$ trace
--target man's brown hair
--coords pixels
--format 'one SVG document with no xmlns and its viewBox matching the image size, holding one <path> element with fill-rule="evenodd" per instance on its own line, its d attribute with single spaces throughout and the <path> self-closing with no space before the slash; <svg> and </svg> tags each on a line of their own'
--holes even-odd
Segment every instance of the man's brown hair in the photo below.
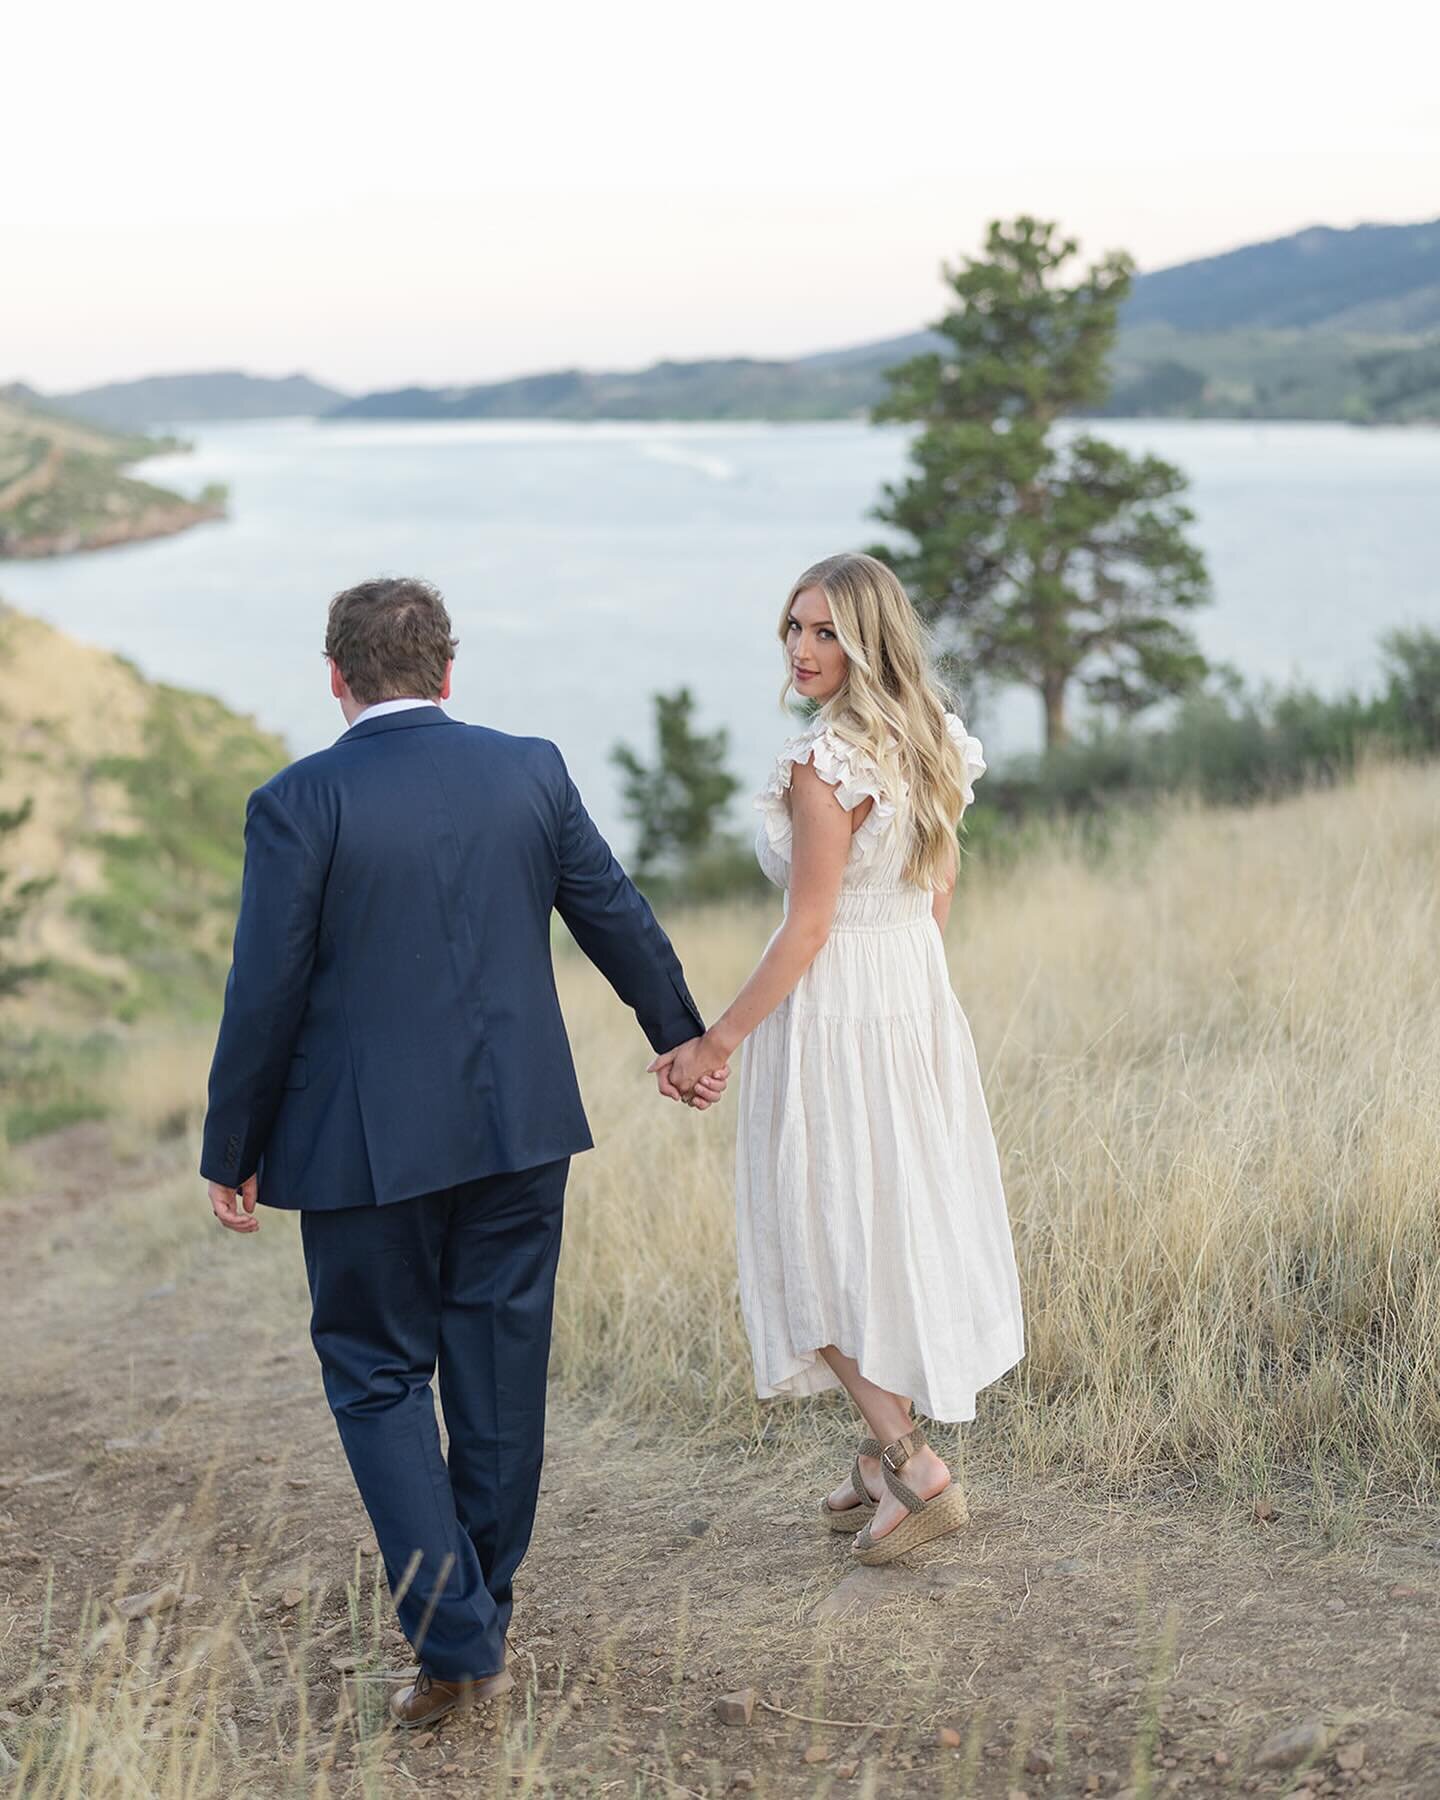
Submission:
<svg viewBox="0 0 1440 1800">
<path fill-rule="evenodd" d="M 337 593 L 330 603 L 324 653 L 337 665 L 354 698 L 365 706 L 400 697 L 438 699 L 457 644 L 443 599 L 435 586 L 415 578 L 377 578 Z"/>
</svg>

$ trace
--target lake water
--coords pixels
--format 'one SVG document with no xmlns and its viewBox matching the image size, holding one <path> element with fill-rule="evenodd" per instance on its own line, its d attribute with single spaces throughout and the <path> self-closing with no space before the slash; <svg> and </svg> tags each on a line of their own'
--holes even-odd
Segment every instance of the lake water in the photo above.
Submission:
<svg viewBox="0 0 1440 1800">
<path fill-rule="evenodd" d="M 210 691 L 284 735 L 297 755 L 328 743 L 343 728 L 321 658 L 326 600 L 334 590 L 376 573 L 422 573 L 443 588 L 461 641 L 452 710 L 460 717 L 558 741 L 600 825 L 627 846 L 609 750 L 619 737 L 650 749 L 652 692 L 690 686 L 705 724 L 730 729 L 732 765 L 750 788 L 760 783 L 787 724 L 779 710 L 778 608 L 795 574 L 818 556 L 883 536 L 867 515 L 883 482 L 901 474 L 907 435 L 850 423 L 800 425 L 318 424 L 292 421 L 186 428 L 195 453 L 144 465 L 148 478 L 192 492 L 211 479 L 230 485 L 233 518 L 171 539 L 88 556 L 0 566 L 0 590 L 15 604 L 91 641 L 126 653 L 150 676 Z M 1314 425 L 1105 421 L 1103 434 L 1134 450 L 1155 450 L 1186 470 L 1217 602 L 1193 621 L 1204 650 L 1256 678 L 1304 678 L 1325 689 L 1370 678 L 1378 633 L 1393 624 L 1440 623 L 1440 433 Z M 993 759 L 1038 742 L 1038 702 L 1013 690 L 966 703 Z"/>
</svg>

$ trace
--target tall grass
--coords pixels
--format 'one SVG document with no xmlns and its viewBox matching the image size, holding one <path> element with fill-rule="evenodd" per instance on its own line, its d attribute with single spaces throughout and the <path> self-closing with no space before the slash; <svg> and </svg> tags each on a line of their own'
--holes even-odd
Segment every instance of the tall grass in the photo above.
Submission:
<svg viewBox="0 0 1440 1800">
<path fill-rule="evenodd" d="M 1015 864 L 969 859 L 948 936 L 953 976 L 977 1037 L 1006 1178 L 1027 1317 L 1028 1357 L 985 1398 L 971 1451 L 1019 1474 L 1062 1469 L 1130 1486 L 1162 1469 L 1206 1472 L 1239 1492 L 1300 1473 L 1323 1494 L 1370 1486 L 1419 1497 L 1440 1490 L 1440 901 L 1440 770 L 1371 766 L 1352 784 L 1241 812 L 1176 805 L 1111 843 L 1102 859 L 1063 829 Z M 839 1409 L 753 1401 L 736 1297 L 730 1188 L 733 1112 L 697 1117 L 652 1098 L 630 1023 L 577 956 L 563 967 L 564 986 L 601 1148 L 575 1168 L 557 1315 L 555 1376 L 567 1391 L 602 1394 L 625 1415 L 667 1419 L 722 1441 L 811 1428 Z M 672 921 L 701 1005 L 721 1006 L 761 948 L 773 914 L 736 909 Z"/>
<path fill-rule="evenodd" d="M 1125 1489 L 1182 1470 L 1247 1495 L 1285 1480 L 1308 1483 L 1323 1508 L 1435 1497 L 1440 1446 L 1440 938 L 1440 769 L 1371 767 L 1352 785 L 1241 813 L 1172 808 L 1105 849 L 1060 832 L 1018 861 L 971 858 L 948 936 L 955 982 L 975 1029 L 1007 1179 L 1029 1329 L 1027 1360 L 983 1398 L 966 1459 L 990 1475 L 1056 1473 Z M 414 1778 L 387 1763 L 379 1681 L 394 1635 L 373 1567 L 357 1564 L 333 1624 L 301 1616 L 284 1664 L 263 1664 L 246 1570 L 204 1635 L 178 1631 L 179 1611 L 123 1628 L 98 1600 L 78 1625 L 43 1620 L 32 1671 L 5 1694 L 0 1790 L 38 1800 L 414 1792 Z M 554 1380 L 562 1392 L 631 1424 L 661 1424 L 722 1450 L 837 1436 L 850 1427 L 841 1401 L 756 1403 L 736 1298 L 730 1182 L 734 1109 L 698 1116 L 656 1100 L 634 1026 L 577 952 L 561 956 L 561 984 L 601 1149 L 575 1164 L 557 1304 Z M 134 1040 L 107 1093 L 137 1145 L 193 1130 L 206 1046 L 191 1033 Z M 121 1202 L 117 1255 L 166 1273 L 211 1248 L 194 1180 L 178 1177 Z M 694 912 L 671 920 L 702 1005 L 718 1007 L 747 971 L 773 923 L 773 907 Z M 606 1791 L 548 1770 L 548 1746 L 567 1703 L 540 1725 L 530 1695 L 506 1713 L 464 1792 Z M 304 1302 L 291 1220 L 239 1264 L 247 1304 L 298 1330 Z M 266 1758 L 236 1735 L 236 1704 L 268 1706 L 276 1691 L 295 1697 Z M 354 1665 L 336 1711 L 322 1727 L 310 1701 L 334 1694 L 337 1651 Z M 689 1790 L 694 1776 L 635 1772 L 636 1795 Z M 586 1705 L 621 1694 L 608 1674 Z"/>
<path fill-rule="evenodd" d="M 1180 1470 L 1211 1476 L 1236 1493 L 1299 1476 L 1318 1493 L 1434 1497 L 1440 1486 L 1440 767 L 1370 765 L 1352 783 L 1241 811 L 1176 804 L 1115 828 L 1100 854 L 1084 831 L 1054 825 L 1022 857 L 968 857 L 948 935 L 953 978 L 975 1031 L 1006 1181 L 1028 1327 L 1026 1360 L 984 1396 L 969 1454 L 1017 1475 L 1064 1471 L 1128 1487 Z M 732 1199 L 733 1104 L 701 1117 L 657 1100 L 635 1024 L 576 950 L 559 953 L 560 985 L 599 1147 L 574 1164 L 557 1301 L 553 1377 L 562 1394 L 723 1444 L 746 1445 L 849 1427 L 843 1401 L 757 1403 L 736 1294 Z M 187 1026 L 135 1028 L 92 1088 L 124 1151 L 195 1133 L 210 1031 Z M 777 916 L 773 903 L 681 912 L 668 919 L 703 1007 L 718 1010 L 754 963 Z M 177 1245 L 193 1222 L 166 1190 L 153 1198 L 152 1234 Z"/>
</svg>

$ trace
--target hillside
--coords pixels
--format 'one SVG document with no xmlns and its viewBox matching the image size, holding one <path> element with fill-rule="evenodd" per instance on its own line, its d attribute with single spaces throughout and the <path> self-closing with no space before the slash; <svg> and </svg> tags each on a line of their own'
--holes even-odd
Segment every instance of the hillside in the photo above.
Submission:
<svg viewBox="0 0 1440 1800">
<path fill-rule="evenodd" d="M 18 831 L 0 839 L 0 861 L 15 882 L 41 878 L 52 883 L 6 952 L 23 961 L 46 959 L 51 973 L 39 989 L 9 1007 L 46 1024 L 137 1018 L 156 1008 L 170 1015 L 213 1009 L 225 974 L 241 863 L 241 823 L 246 795 L 286 760 L 284 744 L 211 698 L 148 681 L 125 659 L 86 645 L 0 603 L 0 812 L 30 801 L 31 815 Z"/>
<path fill-rule="evenodd" d="M 1340 419 L 1375 422 L 1440 419 L 1440 221 L 1410 226 L 1362 226 L 1346 231 L 1320 227 L 1137 277 L 1112 365 L 1111 415 Z M 334 408 L 334 419 L 826 419 L 862 415 L 884 392 L 883 369 L 936 346 L 933 334 L 921 331 L 786 361 L 749 359 L 665 361 L 635 372 L 560 370 L 501 382 L 432 389 L 414 387 L 365 395 Z"/>
<path fill-rule="evenodd" d="M 327 419 L 539 419 L 608 420 L 803 419 L 849 416 L 868 407 L 879 388 L 876 368 L 871 363 L 814 370 L 804 364 L 745 359 L 667 361 L 633 372 L 592 372 L 570 369 L 491 384 L 434 390 L 416 387 L 368 395 L 337 407 Z"/>
<path fill-rule="evenodd" d="M 230 370 L 155 376 L 45 396 L 40 400 L 45 408 L 124 431 L 143 430 L 155 425 L 309 416 L 326 412 L 345 400 L 345 394 L 299 373 L 277 379 Z"/>
<path fill-rule="evenodd" d="M 1314 330 L 1372 335 L 1417 334 L 1440 330 L 1440 221 L 1410 225 L 1362 225 L 1346 230 L 1317 226 L 1283 237 L 1145 274 L 1138 279 L 1125 313 L 1128 326 L 1167 325 L 1186 332 L 1209 333 L 1237 329 Z"/>
<path fill-rule="evenodd" d="M 35 408 L 28 389 L 10 388 L 0 392 L 0 557 L 39 557 L 107 547 L 170 534 L 225 514 L 224 489 L 210 487 L 195 500 L 130 476 L 127 467 L 145 456 L 178 448 L 175 442 L 114 433 Z"/>
</svg>

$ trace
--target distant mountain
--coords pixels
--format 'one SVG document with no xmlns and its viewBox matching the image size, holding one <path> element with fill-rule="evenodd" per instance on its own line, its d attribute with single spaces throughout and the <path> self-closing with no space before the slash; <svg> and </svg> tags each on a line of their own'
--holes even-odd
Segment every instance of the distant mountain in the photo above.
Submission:
<svg viewBox="0 0 1440 1800">
<path fill-rule="evenodd" d="M 1295 329 L 1367 334 L 1416 334 L 1440 329 L 1440 221 L 1412 225 L 1361 225 L 1347 230 L 1316 226 L 1288 236 L 1139 276 L 1124 314 L 1126 326 L 1167 325 L 1180 330 L 1209 333 L 1239 329 Z"/>
<path fill-rule="evenodd" d="M 149 377 L 34 398 L 34 403 L 56 412 L 125 431 L 142 430 L 159 423 L 189 423 L 319 415 L 345 401 L 345 394 L 300 374 L 279 378 L 256 377 L 237 370 Z"/>
<path fill-rule="evenodd" d="M 919 331 L 841 349 L 809 354 L 796 360 L 796 367 L 827 370 L 881 368 L 892 366 L 939 347 L 943 341 L 934 331 Z"/>
<path fill-rule="evenodd" d="M 1111 415 L 1350 419 L 1359 422 L 1440 418 L 1440 226 L 1440 220 L 1409 226 L 1314 227 L 1283 238 L 1136 277 L 1112 365 Z M 922 331 L 783 361 L 741 360 L 666 361 L 634 372 L 555 371 L 501 382 L 434 389 L 414 387 L 362 396 L 334 408 L 334 419 L 430 419 L 545 418 L 587 420 L 821 419 L 861 416 L 884 394 L 883 370 L 940 344 L 934 333 Z"/>
<path fill-rule="evenodd" d="M 434 389 L 414 387 L 368 395 L 341 405 L 325 416 L 330 420 L 397 419 L 743 420 L 760 418 L 777 420 L 845 417 L 865 409 L 878 387 L 875 364 L 823 366 L 751 359 L 728 359 L 687 362 L 665 361 L 634 372 L 592 372 L 570 369 L 469 387 Z"/>
<path fill-rule="evenodd" d="M 40 411 L 45 409 L 45 401 L 43 396 L 23 382 L 16 381 L 6 385 L 0 385 L 0 402 L 26 411 Z"/>
</svg>

